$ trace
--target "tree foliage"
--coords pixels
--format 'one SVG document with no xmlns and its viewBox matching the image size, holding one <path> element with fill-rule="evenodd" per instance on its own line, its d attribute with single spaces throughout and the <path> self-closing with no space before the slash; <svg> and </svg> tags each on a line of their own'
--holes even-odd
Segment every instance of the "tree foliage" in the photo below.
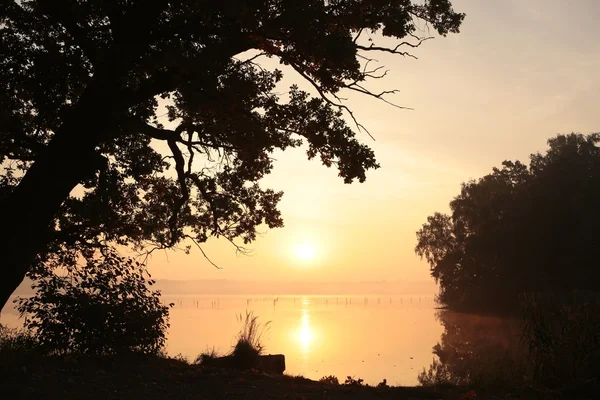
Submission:
<svg viewBox="0 0 600 400">
<path fill-rule="evenodd" d="M 597 267 L 596 240 L 600 217 L 598 206 L 600 199 L 600 134 L 571 134 L 556 136 L 548 141 L 549 148 L 545 154 L 531 154 L 529 166 L 517 161 L 504 161 L 502 168 L 494 168 L 491 174 L 462 185 L 461 192 L 450 204 L 451 214 L 434 213 L 417 233 L 418 241 L 415 252 L 429 262 L 432 277 L 440 284 L 439 301 L 453 309 L 484 310 L 497 312 L 518 310 L 520 294 L 535 292 L 554 292 L 578 290 L 598 291 L 600 276 Z"/>
<path fill-rule="evenodd" d="M 554 388 L 597 383 L 600 375 L 600 338 L 598 334 L 600 330 L 600 298 L 597 293 L 583 292 L 558 295 L 526 295 L 523 300 L 523 322 L 522 343 L 527 346 L 527 354 L 532 366 L 532 379 L 542 385 Z"/>
<path fill-rule="evenodd" d="M 168 326 L 168 307 L 160 302 L 160 292 L 149 290 L 153 283 L 143 265 L 133 260 L 119 256 L 114 250 L 104 249 L 101 254 L 95 254 L 88 258 L 85 267 L 69 268 L 66 272 L 60 269 L 60 264 L 50 271 L 38 275 L 33 287 L 36 293 L 31 297 L 17 299 L 19 313 L 25 317 L 25 326 L 35 337 L 44 351 L 53 354 L 69 353 L 95 355 L 119 354 L 132 353 L 156 354 L 164 347 L 166 330 Z"/>
<path fill-rule="evenodd" d="M 369 55 L 381 51 L 407 56 L 426 39 L 430 27 L 441 35 L 457 32 L 464 16 L 454 11 L 449 0 L 312 0 L 178 1 L 104 0 L 24 0 L 3 2 L 0 11 L 0 135 L 0 199 L 10 237 L 1 237 L 13 286 L 19 282 L 36 255 L 42 262 L 44 255 L 60 252 L 78 252 L 110 242 L 146 249 L 149 244 L 159 248 L 172 247 L 189 238 L 199 244 L 214 236 L 248 243 L 255 239 L 258 226 L 279 227 L 284 225 L 277 207 L 282 194 L 259 186 L 257 181 L 272 170 L 272 152 L 306 144 L 308 158 L 318 158 L 326 166 L 335 166 L 344 182 L 365 181 L 367 171 L 378 167 L 372 150 L 358 140 L 354 129 L 344 121 L 344 114 L 360 127 L 338 94 L 348 90 L 381 99 L 394 91 L 374 93 L 365 84 L 386 74 Z M 275 90 L 284 73 L 263 68 L 258 62 L 261 57 L 273 58 L 296 72 L 299 77 L 313 87 L 316 97 L 294 85 L 284 95 Z M 377 46 L 371 35 L 381 34 L 395 40 L 393 47 Z M 30 235 L 30 242 L 17 254 L 6 253 L 18 244 L 18 235 Z M 43 207 L 39 207 L 39 193 L 44 195 Z"/>
</svg>

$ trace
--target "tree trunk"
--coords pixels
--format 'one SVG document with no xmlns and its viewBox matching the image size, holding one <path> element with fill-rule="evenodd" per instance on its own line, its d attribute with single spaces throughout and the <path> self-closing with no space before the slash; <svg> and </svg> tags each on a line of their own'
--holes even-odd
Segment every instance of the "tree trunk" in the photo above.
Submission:
<svg viewBox="0 0 600 400">
<path fill-rule="evenodd" d="M 40 252 L 44 251 L 48 241 L 52 223 L 63 202 L 77 185 L 97 169 L 99 156 L 95 151 L 96 144 L 107 126 L 107 113 L 110 102 L 105 101 L 107 96 L 98 96 L 88 92 L 86 99 L 82 98 L 79 104 L 71 113 L 43 152 L 28 170 L 17 187 L 13 191 L 0 205 L 0 310 L 23 280 L 28 270 Z"/>
</svg>

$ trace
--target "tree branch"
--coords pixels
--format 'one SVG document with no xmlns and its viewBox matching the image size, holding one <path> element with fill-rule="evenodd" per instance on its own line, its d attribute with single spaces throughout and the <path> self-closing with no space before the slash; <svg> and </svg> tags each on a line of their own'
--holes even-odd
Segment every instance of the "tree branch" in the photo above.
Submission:
<svg viewBox="0 0 600 400">
<path fill-rule="evenodd" d="M 427 37 L 423 38 L 419 38 L 418 44 L 414 44 L 406 41 L 402 42 L 393 48 L 383 47 L 373 45 L 367 46 L 356 44 L 356 48 L 360 50 L 367 51 L 377 51 L 386 52 L 399 55 L 406 56 L 416 59 L 418 58 L 411 53 L 404 51 L 399 51 L 399 48 L 403 46 L 408 46 L 412 48 L 417 48 L 425 41 L 434 38 L 432 37 Z"/>
<path fill-rule="evenodd" d="M 207 148 L 211 148 L 216 150 L 221 149 L 225 149 L 230 151 L 234 151 L 238 150 L 234 146 L 218 143 L 213 143 L 198 139 L 196 140 L 192 140 L 192 135 L 195 131 L 199 136 L 202 129 L 194 124 L 190 124 L 182 123 L 174 130 L 159 128 L 148 124 L 139 119 L 131 117 L 127 122 L 127 128 L 148 136 L 155 139 L 165 141 L 171 140 L 184 145 L 189 149 L 193 149 L 197 151 L 206 153 L 206 151 L 199 150 L 196 146 L 202 146 Z M 188 140 L 184 140 L 181 136 L 181 134 L 186 131 L 188 132 Z"/>
<path fill-rule="evenodd" d="M 201 181 L 196 174 L 190 174 L 189 176 L 192 181 L 200 192 L 205 200 L 207 201 L 210 207 L 211 211 L 213 215 L 213 231 L 221 233 L 218 223 L 218 216 L 215 211 L 215 206 L 210 195 L 206 191 Z"/>
<path fill-rule="evenodd" d="M 178 216 L 186 202 L 189 200 L 189 190 L 186 181 L 186 174 L 184 170 L 185 164 L 184 158 L 174 139 L 168 139 L 167 142 L 175 161 L 175 168 L 177 173 L 181 194 L 180 198 L 176 203 L 169 221 L 169 228 L 171 232 L 171 237 L 170 246 L 174 246 L 178 240 L 177 233 L 177 222 Z"/>
<path fill-rule="evenodd" d="M 185 235 L 185 237 L 191 240 L 201 252 L 204 258 L 213 266 L 218 269 L 223 269 L 220 267 L 216 264 L 210 259 L 197 241 L 193 237 L 189 235 Z"/>
<path fill-rule="evenodd" d="M 151 137 L 155 139 L 164 141 L 173 140 L 177 142 L 181 142 L 181 134 L 184 129 L 182 125 L 180 125 L 174 130 L 165 129 L 152 126 L 139 119 L 131 117 L 127 122 L 127 127 L 140 133 Z"/>
<path fill-rule="evenodd" d="M 316 89 L 322 99 L 332 106 L 345 110 L 350 116 L 359 130 L 361 130 L 367 133 L 371 139 L 375 141 L 375 139 L 367 129 L 363 125 L 359 123 L 351 109 L 347 106 L 343 104 L 337 103 L 328 98 L 323 90 L 314 79 L 313 79 L 294 63 L 290 63 L 291 66 Z"/>
</svg>

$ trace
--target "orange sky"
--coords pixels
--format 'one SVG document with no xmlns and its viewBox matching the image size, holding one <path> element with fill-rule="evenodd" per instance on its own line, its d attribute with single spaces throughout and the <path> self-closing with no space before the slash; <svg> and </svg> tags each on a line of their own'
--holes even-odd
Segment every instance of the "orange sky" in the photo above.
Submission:
<svg viewBox="0 0 600 400">
<path fill-rule="evenodd" d="M 387 78 L 370 86 L 374 91 L 393 88 L 401 89 L 392 101 L 415 109 L 404 111 L 363 96 L 349 96 L 348 104 L 361 122 L 377 138 L 375 143 L 365 133 L 358 135 L 374 149 L 382 168 L 369 174 L 365 184 L 344 185 L 334 169 L 328 170 L 316 161 L 308 161 L 300 148 L 277 155 L 274 172 L 263 181 L 263 186 L 285 191 L 281 206 L 286 227 L 269 231 L 250 247 L 254 248 L 253 256 L 237 256 L 229 243 L 215 239 L 203 248 L 222 269 L 218 270 L 209 265 L 196 250 L 188 256 L 181 253 L 155 253 L 148 265 L 156 278 L 185 279 L 317 280 L 324 281 L 383 280 L 420 280 L 428 278 L 428 266 L 414 255 L 415 232 L 433 211 L 446 211 L 450 200 L 459 192 L 461 182 L 482 176 L 506 159 L 526 159 L 530 153 L 544 150 L 548 138 L 558 133 L 600 131 L 600 74 L 600 31 L 596 19 L 600 12 L 600 2 L 593 0 L 506 0 L 502 1 L 454 0 L 455 10 L 467 13 L 461 34 L 426 42 L 415 53 L 419 60 L 377 53 L 377 59 L 391 70 Z M 314 248 L 313 260 L 300 261 L 295 249 L 301 245 Z M 285 84 L 302 82 L 292 74 L 287 74 Z"/>
</svg>

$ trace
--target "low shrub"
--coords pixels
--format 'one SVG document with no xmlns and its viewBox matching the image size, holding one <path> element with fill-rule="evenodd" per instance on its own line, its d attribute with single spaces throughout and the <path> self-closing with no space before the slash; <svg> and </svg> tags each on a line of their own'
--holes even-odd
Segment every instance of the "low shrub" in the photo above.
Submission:
<svg viewBox="0 0 600 400">
<path fill-rule="evenodd" d="M 418 381 L 421 386 L 430 387 L 445 385 L 457 385 L 458 377 L 454 376 L 449 370 L 447 365 L 433 358 L 432 362 L 428 368 L 424 368 L 419 374 L 417 378 Z"/>
<path fill-rule="evenodd" d="M 21 329 L 11 329 L 0 324 L 0 358 L 4 363 L 21 360 L 28 356 L 41 355 L 42 353 L 39 343 L 33 335 L 26 331 Z"/>
<path fill-rule="evenodd" d="M 32 286 L 36 293 L 30 298 L 18 298 L 16 301 L 20 315 L 25 317 L 25 326 L 48 354 L 58 354 L 113 355 L 129 353 L 158 354 L 164 346 L 166 330 L 169 326 L 168 321 L 168 307 L 160 302 L 160 292 L 149 290 L 154 282 L 149 276 L 144 265 L 129 258 L 120 257 L 114 249 L 103 249 L 87 259 L 86 265 L 70 268 L 65 276 L 51 271 L 37 278 Z"/>
<path fill-rule="evenodd" d="M 531 363 L 533 368 L 533 381 L 539 385 L 552 388 L 563 387 L 569 385 L 585 383 L 599 383 L 600 369 L 600 299 L 597 294 L 589 293 L 571 293 L 567 294 L 531 294 L 523 297 L 523 311 L 524 327 L 522 341 L 527 346 Z"/>
<path fill-rule="evenodd" d="M 326 376 L 325 376 L 319 379 L 319 382 L 326 384 L 333 385 L 339 385 L 339 380 L 336 376 L 330 375 Z"/>
<path fill-rule="evenodd" d="M 377 388 L 389 388 L 389 384 L 388 386 L 387 381 L 388 380 L 384 379 L 379 383 L 378 382 Z"/>
<path fill-rule="evenodd" d="M 347 377 L 344 383 L 345 386 L 359 387 L 363 386 L 363 384 L 364 380 L 360 378 L 356 379 L 355 378 L 351 376 L 347 376 Z"/>
</svg>

